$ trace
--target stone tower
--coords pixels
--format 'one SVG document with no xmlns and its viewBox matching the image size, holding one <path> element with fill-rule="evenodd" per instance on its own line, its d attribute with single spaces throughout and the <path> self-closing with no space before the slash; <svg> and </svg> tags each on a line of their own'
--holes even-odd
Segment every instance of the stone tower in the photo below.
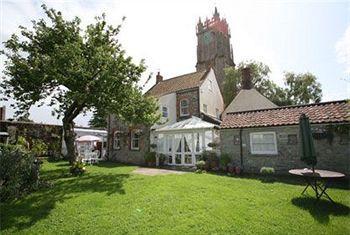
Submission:
<svg viewBox="0 0 350 235">
<path fill-rule="evenodd" d="M 196 33 L 198 42 L 197 45 L 197 59 L 196 70 L 199 71 L 210 67 L 214 68 L 217 80 L 219 84 L 221 90 L 223 90 L 224 72 L 224 67 L 235 66 L 233 58 L 233 54 L 232 47 L 230 43 L 230 37 L 231 37 L 228 25 L 225 18 L 221 19 L 216 7 L 212 19 L 206 19 L 203 23 L 199 17 L 199 21 L 197 25 Z"/>
</svg>

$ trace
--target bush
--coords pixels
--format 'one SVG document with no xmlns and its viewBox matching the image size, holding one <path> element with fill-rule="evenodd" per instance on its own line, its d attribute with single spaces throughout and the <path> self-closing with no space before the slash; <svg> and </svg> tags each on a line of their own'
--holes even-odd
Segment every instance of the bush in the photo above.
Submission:
<svg viewBox="0 0 350 235">
<path fill-rule="evenodd" d="M 75 176 L 79 176 L 84 174 L 86 171 L 86 169 L 85 164 L 79 161 L 75 161 L 77 162 L 74 162 L 72 166 L 70 168 L 70 173 Z"/>
<path fill-rule="evenodd" d="M 230 162 L 231 162 L 231 158 L 229 154 L 225 153 L 223 153 L 220 158 L 220 162 L 221 166 L 224 170 L 227 170 L 227 167 Z"/>
<path fill-rule="evenodd" d="M 266 175 L 270 175 L 275 173 L 275 172 L 274 168 L 270 167 L 263 167 L 260 169 L 260 173 Z"/>
<path fill-rule="evenodd" d="M 63 158 L 62 154 L 58 153 L 52 153 L 48 155 L 48 161 L 51 162 L 56 162 L 62 160 Z"/>
<path fill-rule="evenodd" d="M 38 139 L 37 139 L 33 141 L 33 144 L 31 149 L 32 153 L 36 155 L 36 157 L 41 157 L 47 155 L 48 147 L 42 140 Z"/>
<path fill-rule="evenodd" d="M 203 170 L 206 164 L 206 162 L 202 160 L 200 162 L 199 160 L 196 164 L 196 168 L 199 170 Z"/>
<path fill-rule="evenodd" d="M 205 150 L 207 151 L 203 151 L 202 156 L 202 161 L 203 159 L 206 163 L 206 168 L 209 170 L 214 168 L 218 168 L 219 166 L 219 160 L 218 156 L 216 152 L 211 150 Z"/>
<path fill-rule="evenodd" d="M 165 162 L 167 157 L 166 156 L 166 155 L 161 153 L 160 155 L 159 153 L 159 165 L 162 166 L 163 166 Z"/>
<path fill-rule="evenodd" d="M 22 195 L 37 189 L 39 184 L 39 171 L 40 165 L 33 154 L 21 146 L 0 144 L 0 201 L 4 201 L 20 197 Z"/>
<path fill-rule="evenodd" d="M 144 157 L 145 161 L 148 165 L 154 165 L 156 162 L 156 152 L 146 152 Z"/>
</svg>

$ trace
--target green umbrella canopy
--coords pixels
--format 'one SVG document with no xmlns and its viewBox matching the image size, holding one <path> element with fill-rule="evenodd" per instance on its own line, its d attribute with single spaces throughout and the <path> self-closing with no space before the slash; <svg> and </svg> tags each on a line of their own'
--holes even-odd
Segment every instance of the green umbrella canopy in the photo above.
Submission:
<svg viewBox="0 0 350 235">
<path fill-rule="evenodd" d="M 313 139 L 311 131 L 309 119 L 305 114 L 301 114 L 299 121 L 299 125 L 301 140 L 301 160 L 305 162 L 308 165 L 312 165 L 313 168 L 317 163 L 317 160 L 314 146 Z"/>
</svg>

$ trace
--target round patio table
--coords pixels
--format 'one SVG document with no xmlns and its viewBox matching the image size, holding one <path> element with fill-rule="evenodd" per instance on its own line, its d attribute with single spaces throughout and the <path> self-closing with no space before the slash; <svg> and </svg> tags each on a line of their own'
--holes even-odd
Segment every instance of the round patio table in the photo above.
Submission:
<svg viewBox="0 0 350 235">
<path fill-rule="evenodd" d="M 307 184 L 305 188 L 302 193 L 303 195 L 309 186 L 314 190 L 317 200 L 318 200 L 323 196 L 324 196 L 334 203 L 334 202 L 331 198 L 326 192 L 332 181 L 345 177 L 345 175 L 341 173 L 337 172 L 330 171 L 324 170 L 319 170 L 315 169 L 314 172 L 310 169 L 304 168 L 306 169 L 293 169 L 289 170 L 290 174 L 302 177 L 306 182 Z"/>
</svg>

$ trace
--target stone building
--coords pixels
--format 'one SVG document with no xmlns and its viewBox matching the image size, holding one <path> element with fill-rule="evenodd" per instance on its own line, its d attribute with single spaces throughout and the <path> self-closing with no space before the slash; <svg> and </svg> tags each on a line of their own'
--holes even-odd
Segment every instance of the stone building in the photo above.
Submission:
<svg viewBox="0 0 350 235">
<path fill-rule="evenodd" d="M 214 68 L 216 75 L 217 80 L 219 84 L 221 91 L 223 90 L 224 74 L 224 68 L 231 66 L 235 66 L 233 56 L 233 50 L 229 40 L 231 36 L 228 24 L 224 18 L 220 18 L 220 15 L 215 6 L 215 11 L 211 19 L 206 19 L 203 23 L 200 18 L 199 20 L 196 33 L 197 35 L 197 62 L 196 67 L 197 71 L 205 70 L 210 67 Z"/>
<path fill-rule="evenodd" d="M 208 148 L 208 143 L 218 140 L 218 127 L 220 123 L 220 116 L 224 109 L 224 105 L 219 86 L 216 80 L 214 69 L 209 69 L 203 71 L 195 72 L 164 80 L 162 76 L 158 73 L 156 79 L 156 83 L 145 95 L 156 97 L 159 105 L 159 112 L 161 115 L 159 122 L 150 127 L 127 125 L 117 120 L 111 114 L 108 122 L 109 144 L 109 159 L 121 162 L 140 164 L 144 164 L 144 157 L 146 152 L 150 151 L 150 143 L 158 146 L 151 150 L 166 156 L 166 164 L 171 165 L 194 165 L 197 159 L 203 150 Z"/>
<path fill-rule="evenodd" d="M 349 136 L 350 124 L 349 115 L 350 105 L 346 100 L 314 104 L 290 106 L 256 110 L 233 112 L 227 114 L 221 123 L 220 138 L 221 152 L 230 154 L 234 164 L 243 168 L 245 172 L 258 173 L 261 167 L 273 167 L 277 173 L 286 174 L 290 168 L 303 168 L 308 167 L 300 159 L 300 144 L 299 128 L 298 124 L 300 115 L 303 113 L 309 116 L 313 135 L 316 153 L 318 161 L 316 168 L 341 172 L 350 175 L 350 140 Z"/>
</svg>

